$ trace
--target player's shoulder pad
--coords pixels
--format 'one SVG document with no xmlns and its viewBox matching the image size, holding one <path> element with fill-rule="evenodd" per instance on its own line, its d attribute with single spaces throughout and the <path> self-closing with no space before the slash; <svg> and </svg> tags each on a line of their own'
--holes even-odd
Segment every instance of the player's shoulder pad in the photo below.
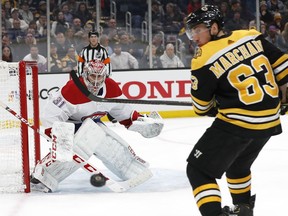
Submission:
<svg viewBox="0 0 288 216">
<path fill-rule="evenodd" d="M 258 31 L 254 29 L 249 29 L 251 30 L 238 30 L 233 32 L 232 37 L 233 39 L 233 35 L 237 41 L 238 40 L 245 37 L 253 37 L 255 38 L 259 36 L 260 35 L 262 34 Z"/>
<path fill-rule="evenodd" d="M 122 91 L 119 86 L 114 80 L 110 78 L 106 78 L 105 81 L 106 89 L 106 93 L 105 98 L 113 98 L 118 97 L 122 95 Z"/>
<path fill-rule="evenodd" d="M 86 103 L 90 101 L 92 101 L 86 97 L 79 89 L 75 84 L 73 80 L 69 80 L 66 84 L 66 85 L 62 87 L 61 92 L 62 96 L 69 102 L 73 104 L 79 104 Z M 80 81 L 81 81 L 83 85 L 85 85 L 82 77 L 81 76 Z"/>
<path fill-rule="evenodd" d="M 256 38 L 261 35 L 261 33 L 253 29 L 249 30 L 240 30 L 232 31 L 232 32 L 229 36 L 221 38 L 222 39 L 211 41 L 208 43 L 197 49 L 191 63 L 192 65 L 192 70 L 196 70 L 201 68 L 204 66 L 209 64 L 217 59 L 222 55 L 228 50 L 229 46 L 236 46 L 237 44 L 241 45 L 247 41 L 252 40 Z"/>
</svg>

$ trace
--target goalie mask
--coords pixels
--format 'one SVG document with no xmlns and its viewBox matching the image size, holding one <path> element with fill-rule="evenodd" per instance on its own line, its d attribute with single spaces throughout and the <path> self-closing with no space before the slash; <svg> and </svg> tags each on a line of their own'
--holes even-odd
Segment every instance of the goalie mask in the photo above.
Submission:
<svg viewBox="0 0 288 216">
<path fill-rule="evenodd" d="M 107 68 L 105 64 L 101 61 L 99 60 L 93 60 L 89 62 L 88 63 L 85 67 L 83 75 L 84 81 L 87 87 L 87 88 L 92 94 L 97 95 L 100 89 L 102 88 L 106 78 L 107 74 Z"/>
</svg>

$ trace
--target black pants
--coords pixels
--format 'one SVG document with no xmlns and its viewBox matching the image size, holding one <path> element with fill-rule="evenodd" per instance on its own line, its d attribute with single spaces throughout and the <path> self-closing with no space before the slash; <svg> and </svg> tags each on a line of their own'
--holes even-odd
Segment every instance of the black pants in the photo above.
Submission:
<svg viewBox="0 0 288 216">
<path fill-rule="evenodd" d="M 193 149 L 188 158 L 187 172 L 187 176 L 193 189 L 197 204 L 202 214 L 208 216 L 214 216 L 220 214 L 221 210 L 221 201 L 220 190 L 217 186 L 216 178 L 221 178 L 226 171 L 226 176 L 233 182 L 238 180 L 247 179 L 246 185 L 249 184 L 250 169 L 253 163 L 264 146 L 271 137 L 259 138 L 255 139 L 253 138 L 239 137 L 227 132 L 210 126 L 196 144 Z M 235 193 L 231 192 L 233 203 L 249 203 L 250 193 L 250 187 L 248 185 L 247 190 L 242 193 Z"/>
</svg>

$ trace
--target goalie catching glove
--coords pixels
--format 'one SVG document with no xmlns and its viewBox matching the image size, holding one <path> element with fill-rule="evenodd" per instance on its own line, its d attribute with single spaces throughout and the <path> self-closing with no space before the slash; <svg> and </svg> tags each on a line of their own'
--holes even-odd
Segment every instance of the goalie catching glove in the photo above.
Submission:
<svg viewBox="0 0 288 216">
<path fill-rule="evenodd" d="M 161 132 L 163 128 L 164 125 L 163 120 L 159 114 L 155 111 L 152 112 L 148 115 L 144 114 L 144 115 L 137 113 L 139 112 L 134 111 L 131 116 L 131 119 L 120 122 L 122 124 L 129 130 L 134 131 L 140 133 L 143 137 L 148 138 L 152 138 L 158 136 Z"/>
</svg>

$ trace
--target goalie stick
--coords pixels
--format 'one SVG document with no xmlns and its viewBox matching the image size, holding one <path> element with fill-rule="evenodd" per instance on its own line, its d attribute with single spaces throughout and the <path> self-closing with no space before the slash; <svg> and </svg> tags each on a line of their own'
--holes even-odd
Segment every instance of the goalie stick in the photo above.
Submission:
<svg viewBox="0 0 288 216">
<path fill-rule="evenodd" d="M 105 177 L 106 183 L 105 185 L 111 190 L 115 192 L 123 192 L 134 187 L 143 182 L 143 179 L 147 179 L 151 174 L 149 169 L 147 172 L 144 172 L 133 178 L 125 181 L 116 181 L 112 179 L 105 175 L 101 172 L 94 166 L 89 163 L 83 158 L 77 154 L 73 152 L 73 161 L 77 164 L 83 169 L 87 172 L 91 174 L 99 174 Z M 24 118 L 13 110 L 0 100 L 0 106 L 2 107 L 22 122 L 35 131 L 40 135 L 53 144 L 53 140 L 48 136 L 44 133 L 40 131 L 40 129 L 31 124 Z"/>
<path fill-rule="evenodd" d="M 122 99 L 102 98 L 98 97 L 93 94 L 83 85 L 79 79 L 79 78 L 74 70 L 73 69 L 70 73 L 71 77 L 75 84 L 82 93 L 92 101 L 110 103 L 121 103 L 138 104 L 157 105 L 164 105 L 183 106 L 192 106 L 192 102 L 176 101 L 155 100 L 138 100 Z"/>
</svg>

